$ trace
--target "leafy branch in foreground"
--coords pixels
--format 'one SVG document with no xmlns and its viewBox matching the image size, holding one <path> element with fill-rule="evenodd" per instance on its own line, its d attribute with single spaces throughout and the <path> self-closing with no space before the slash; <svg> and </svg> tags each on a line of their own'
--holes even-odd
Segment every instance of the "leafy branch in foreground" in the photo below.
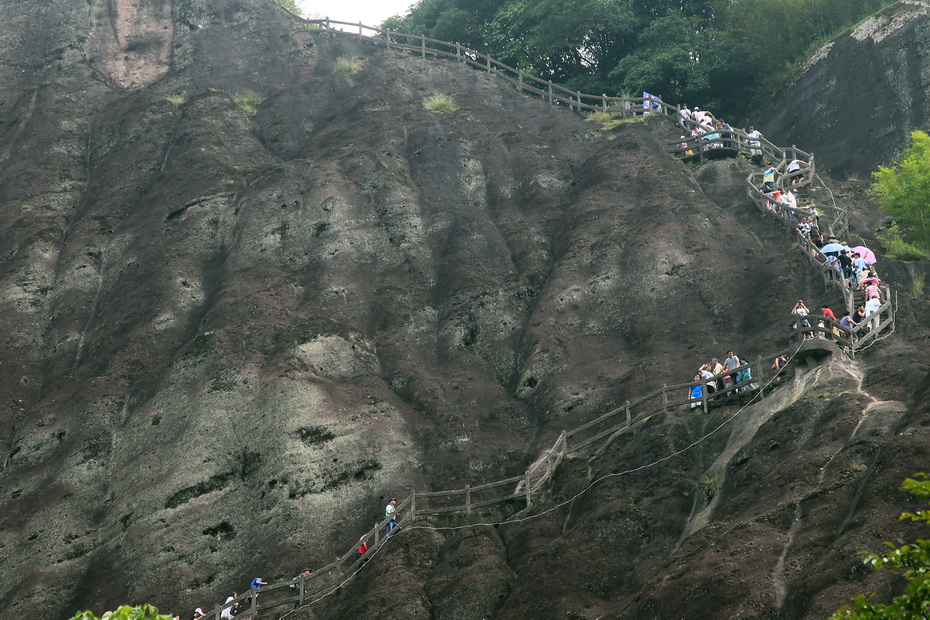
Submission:
<svg viewBox="0 0 930 620">
<path fill-rule="evenodd" d="M 132 607 L 128 605 L 122 606 L 114 611 L 105 612 L 99 619 L 90 611 L 77 612 L 70 620 L 173 620 L 170 616 L 159 614 L 157 608 L 147 604 L 142 606 Z"/>
<path fill-rule="evenodd" d="M 893 550 L 883 557 L 875 554 L 866 554 L 865 563 L 872 566 L 877 570 L 895 570 L 904 571 L 903 576 L 908 583 L 904 593 L 886 604 L 872 602 L 873 594 L 868 597 L 861 595 L 854 598 L 852 606 L 844 606 L 831 616 L 831 620 L 851 619 L 856 620 L 914 620 L 930 617 L 930 541 L 918 539 L 912 543 L 897 547 L 891 543 L 884 543 Z M 930 480 L 926 474 L 918 473 L 912 478 L 905 479 L 902 488 L 917 497 L 930 500 Z M 899 516 L 901 520 L 917 521 L 930 524 L 930 510 L 922 510 L 915 513 L 906 512 Z"/>
</svg>

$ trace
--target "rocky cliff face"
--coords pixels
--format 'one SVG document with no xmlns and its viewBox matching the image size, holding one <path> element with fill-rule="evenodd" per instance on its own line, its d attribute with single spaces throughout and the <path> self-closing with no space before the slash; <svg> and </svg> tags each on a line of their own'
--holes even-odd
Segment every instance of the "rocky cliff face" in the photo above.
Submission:
<svg viewBox="0 0 930 620">
<path fill-rule="evenodd" d="M 689 380 L 695 363 L 733 348 L 749 356 L 783 347 L 782 316 L 791 298 L 823 294 L 790 251 L 790 238 L 741 200 L 746 166 L 732 161 L 703 169 L 698 178 L 662 151 L 674 128 L 657 118 L 607 135 L 570 112 L 518 94 L 493 77 L 450 62 L 426 61 L 297 28 L 267 0 L 61 3 L 27 7 L 4 0 L 4 14 L 17 16 L 0 35 L 3 123 L 0 132 L 0 296 L 5 324 L 0 376 L 5 405 L 0 476 L 0 560 L 5 578 L 0 603 L 3 617 L 68 617 L 75 609 L 146 600 L 176 611 L 218 600 L 256 575 L 279 577 L 332 560 L 378 517 L 386 497 L 415 488 L 447 488 L 519 473 L 560 432 L 660 384 Z M 684 515 L 712 457 L 708 454 L 636 483 L 640 490 L 585 500 L 571 518 L 608 525 L 567 535 L 571 522 L 500 531 L 490 528 L 447 540 L 433 532 L 397 546 L 397 553 L 313 615 L 369 617 L 389 608 L 427 617 L 524 617 L 631 604 L 697 552 L 696 526 Z M 697 418 L 667 422 L 603 460 L 566 468 L 563 496 L 593 473 L 664 454 L 706 424 Z M 610 558 L 615 532 L 639 561 L 592 581 L 576 562 Z M 904 347 L 886 399 L 907 400 L 907 384 L 926 372 Z M 447 117 L 424 109 L 423 99 L 432 94 L 451 95 L 460 109 Z M 750 476 L 726 478 L 734 497 L 755 490 Z M 878 487 L 891 490 L 912 465 L 905 459 Z M 363 61 L 356 75 L 333 71 L 340 56 Z M 781 577 L 781 610 L 802 584 Z M 559 558 L 559 586 L 543 578 L 552 567 L 543 557 Z M 795 507 L 780 481 L 764 491 Z M 661 537 L 641 528 L 661 515 Z M 757 565 L 735 560 L 729 570 L 744 572 Z M 747 522 L 756 516 L 745 511 L 725 523 Z M 644 500 L 657 486 L 667 501 Z M 791 448 L 809 457 L 809 440 Z M 625 510 L 641 515 L 618 523 Z"/>
<path fill-rule="evenodd" d="M 773 98 L 773 102 L 756 124 L 779 144 L 793 144 L 816 153 L 819 165 L 841 177 L 847 174 L 866 178 L 879 164 L 888 165 L 901 154 L 913 130 L 930 131 L 930 3 L 922 0 L 904 0 L 864 22 L 847 34 L 829 43 L 811 58 L 798 78 L 786 91 Z"/>
</svg>

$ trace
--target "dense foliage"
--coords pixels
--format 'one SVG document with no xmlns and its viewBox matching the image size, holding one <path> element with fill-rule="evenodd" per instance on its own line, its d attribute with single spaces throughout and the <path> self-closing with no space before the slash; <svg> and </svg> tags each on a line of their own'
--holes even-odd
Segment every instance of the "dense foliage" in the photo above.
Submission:
<svg viewBox="0 0 930 620">
<path fill-rule="evenodd" d="M 114 611 L 106 612 L 98 619 L 92 612 L 88 611 L 80 612 L 73 616 L 70 620 L 173 620 L 168 616 L 159 614 L 157 609 L 150 605 L 145 605 L 133 607 L 127 605 L 120 607 Z"/>
<path fill-rule="evenodd" d="M 922 619 L 930 617 L 930 540 L 916 540 L 914 543 L 897 547 L 891 543 L 884 543 L 892 549 L 885 557 L 873 554 L 867 554 L 865 562 L 878 570 L 890 569 L 904 571 L 903 575 L 908 584 L 903 594 L 894 598 L 889 604 L 876 603 L 862 594 L 853 600 L 853 605 L 842 608 L 833 616 L 832 620 L 848 619 L 859 620 L 903 620 Z M 906 479 L 902 486 L 913 495 L 923 499 L 930 499 L 930 479 L 924 474 L 917 474 L 914 479 Z M 930 510 L 922 510 L 915 513 L 907 512 L 903 513 L 900 518 L 930 524 Z"/>
<path fill-rule="evenodd" d="M 589 94 L 630 95 L 646 91 L 662 95 L 666 101 L 688 102 L 730 113 L 742 112 L 752 94 L 765 91 L 817 46 L 890 2 L 881 0 L 572 0 L 421 0 L 406 17 L 388 19 L 383 26 L 409 34 L 423 34 L 436 39 L 460 43 L 534 75 Z"/>
<path fill-rule="evenodd" d="M 897 225 L 902 228 L 907 240 L 912 243 L 925 255 L 930 252 L 930 135 L 921 131 L 914 131 L 911 135 L 911 141 L 901 158 L 893 167 L 880 166 L 874 174 L 874 182 L 870 189 L 870 194 L 877 202 L 883 212 L 894 217 Z"/>
</svg>

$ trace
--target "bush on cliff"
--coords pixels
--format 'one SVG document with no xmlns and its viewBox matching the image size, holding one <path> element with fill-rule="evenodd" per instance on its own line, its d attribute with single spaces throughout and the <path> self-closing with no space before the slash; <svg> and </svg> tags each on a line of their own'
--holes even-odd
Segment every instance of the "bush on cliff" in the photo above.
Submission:
<svg viewBox="0 0 930 620">
<path fill-rule="evenodd" d="M 905 232 L 909 240 L 924 253 L 930 253 L 930 135 L 921 131 L 914 131 L 911 135 L 911 142 L 899 161 L 892 167 L 881 166 L 873 175 L 875 180 L 870 189 L 870 194 L 877 202 L 883 212 L 894 217 L 896 222 Z"/>
<path fill-rule="evenodd" d="M 893 550 L 884 557 L 874 554 L 866 554 L 865 563 L 879 570 L 887 569 L 904 571 L 903 575 L 908 584 L 903 595 L 894 598 L 889 604 L 874 603 L 863 594 L 853 598 L 853 606 L 845 606 L 832 616 L 831 620 L 849 619 L 860 620 L 909 620 L 919 618 L 927 618 L 930 613 L 930 540 L 917 540 L 913 543 L 897 547 L 891 543 L 884 543 Z M 930 481 L 926 474 L 915 474 L 915 479 L 906 479 L 902 485 L 903 489 L 920 498 L 930 499 Z M 930 525 L 930 510 L 923 510 L 915 513 L 905 512 L 899 518 L 905 520 L 920 521 Z"/>
</svg>

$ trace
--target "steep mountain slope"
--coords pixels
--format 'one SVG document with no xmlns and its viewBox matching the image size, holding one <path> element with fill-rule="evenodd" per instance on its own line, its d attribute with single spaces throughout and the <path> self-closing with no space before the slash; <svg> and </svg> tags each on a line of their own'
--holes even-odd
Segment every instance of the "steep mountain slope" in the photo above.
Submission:
<svg viewBox="0 0 930 620">
<path fill-rule="evenodd" d="M 930 4 L 924 0 L 903 0 L 864 22 L 847 34 L 827 44 L 810 59 L 795 82 L 772 99 L 772 103 L 755 124 L 778 144 L 795 144 L 804 149 L 815 152 L 823 163 L 822 168 L 841 178 L 850 175 L 866 177 L 880 164 L 888 165 L 901 154 L 913 130 L 930 131 Z"/>
<path fill-rule="evenodd" d="M 444 488 L 518 473 L 560 431 L 660 384 L 688 380 L 696 363 L 732 347 L 749 356 L 783 347 L 782 315 L 798 295 L 823 297 L 781 228 L 739 201 L 748 163 L 726 162 L 693 173 L 663 153 L 674 127 L 657 118 L 605 135 L 573 113 L 518 94 L 492 77 L 451 62 L 426 61 L 297 28 L 267 0 L 134 2 L 58 3 L 17 12 L 12 0 L 2 0 L 6 15 L 20 15 L 3 34 L 0 190 L 4 335 L 0 380 L 6 404 L 0 479 L 0 608 L 4 617 L 66 617 L 78 608 L 147 600 L 172 610 L 216 600 L 257 574 L 279 578 L 331 560 L 376 519 L 387 496 L 415 488 Z M 460 539 L 428 532 L 397 545 L 397 557 L 378 563 L 346 592 L 307 614 L 370 617 L 388 609 L 435 617 L 541 617 L 587 602 L 604 609 L 654 591 L 679 547 L 698 544 L 686 514 L 712 451 L 672 472 L 639 479 L 640 491 L 586 498 L 577 521 L 606 520 L 610 525 L 596 536 L 541 520 L 510 530 L 466 530 Z M 712 422 L 672 417 L 592 464 L 570 462 L 554 494 L 569 496 L 581 481 L 630 460 L 653 459 Z M 662 532 L 636 552 L 649 567 L 634 584 L 620 567 L 594 583 L 567 548 L 585 552 L 584 561 L 608 562 L 611 532 L 623 533 L 627 554 L 642 523 L 613 520 L 624 509 L 665 516 Z M 895 380 L 905 385 L 926 372 L 904 346 Z M 447 117 L 423 109 L 425 96 L 451 94 L 460 109 Z M 359 74 L 335 74 L 339 57 L 364 58 Z M 643 489 L 664 488 L 669 501 L 640 506 Z M 253 117 L 236 101 L 249 90 L 262 99 Z M 549 579 L 545 556 L 561 558 L 558 589 Z M 785 577 L 780 608 L 801 586 Z M 906 388 L 894 383 L 885 399 L 906 400 Z M 734 483 L 722 495 L 750 493 L 754 487 Z"/>
</svg>

